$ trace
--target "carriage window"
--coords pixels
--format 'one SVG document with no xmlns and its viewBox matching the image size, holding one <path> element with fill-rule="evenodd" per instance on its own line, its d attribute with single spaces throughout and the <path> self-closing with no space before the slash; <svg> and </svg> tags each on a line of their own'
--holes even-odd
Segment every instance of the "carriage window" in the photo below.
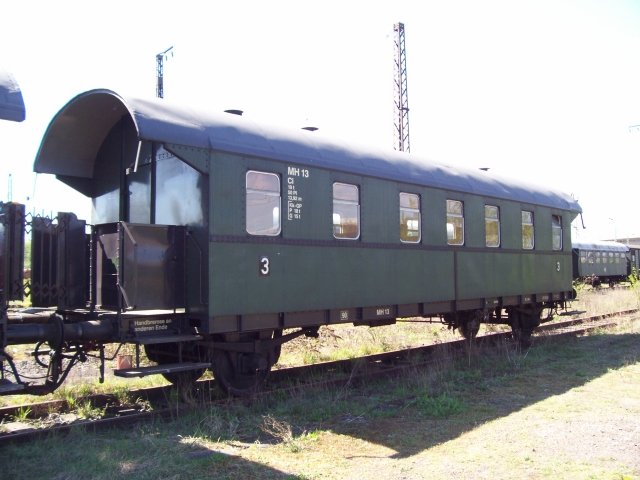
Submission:
<svg viewBox="0 0 640 480">
<path fill-rule="evenodd" d="M 454 200 L 447 200 L 447 243 L 450 245 L 464 245 L 464 225 L 463 202 Z"/>
<path fill-rule="evenodd" d="M 487 247 L 500 247 L 500 212 L 498 206 L 485 205 L 485 242 Z"/>
<path fill-rule="evenodd" d="M 156 153 L 155 189 L 156 195 L 155 210 L 155 223 L 170 225 L 203 225 L 205 218 L 203 187 L 202 175 L 197 171 L 161 146 Z"/>
<path fill-rule="evenodd" d="M 562 250 L 562 218 L 558 215 L 552 215 L 552 246 L 553 250 Z"/>
<path fill-rule="evenodd" d="M 522 243 L 523 249 L 533 249 L 535 244 L 534 240 L 534 221 L 533 212 L 529 211 L 522 211 Z"/>
<path fill-rule="evenodd" d="M 281 197 L 280 192 L 280 178 L 277 174 L 254 171 L 248 171 L 246 175 L 246 231 L 252 235 L 257 235 L 276 236 L 281 232 L 280 214 Z"/>
<path fill-rule="evenodd" d="M 359 227 L 360 219 L 359 190 L 359 186 L 335 182 L 333 185 L 333 234 L 335 238 L 344 239 L 358 239 L 360 234 Z"/>
<path fill-rule="evenodd" d="M 402 242 L 413 243 L 419 243 L 421 238 L 421 227 L 420 198 L 418 194 L 403 193 L 399 193 L 400 211 L 400 238 Z"/>
</svg>

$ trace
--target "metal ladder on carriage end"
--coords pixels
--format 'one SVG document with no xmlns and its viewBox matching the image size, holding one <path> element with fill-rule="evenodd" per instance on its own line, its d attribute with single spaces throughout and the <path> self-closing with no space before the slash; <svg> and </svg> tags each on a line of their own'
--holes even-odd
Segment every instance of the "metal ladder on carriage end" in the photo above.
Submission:
<svg viewBox="0 0 640 480">
<path fill-rule="evenodd" d="M 177 373 L 198 370 L 204 370 L 211 367 L 211 362 L 181 362 L 175 363 L 147 366 L 145 367 L 136 367 L 120 369 L 114 369 L 113 372 L 115 376 L 126 378 L 143 377 L 151 375 Z M 142 345 L 185 342 L 201 340 L 204 336 L 191 334 L 182 334 L 184 335 L 156 336 L 140 337 L 135 340 L 136 348 Z"/>
</svg>

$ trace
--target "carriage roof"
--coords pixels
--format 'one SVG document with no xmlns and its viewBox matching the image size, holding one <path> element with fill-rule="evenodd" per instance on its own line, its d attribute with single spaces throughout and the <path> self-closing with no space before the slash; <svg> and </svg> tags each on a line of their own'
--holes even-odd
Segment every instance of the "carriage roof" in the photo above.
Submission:
<svg viewBox="0 0 640 480">
<path fill-rule="evenodd" d="M 34 164 L 35 172 L 86 178 L 91 178 L 96 157 L 101 144 L 115 124 L 128 114 L 135 126 L 139 140 L 155 141 L 168 145 L 180 145 L 272 159 L 304 166 L 328 169 L 388 179 L 401 182 L 530 203 L 580 213 L 582 208 L 571 196 L 544 186 L 537 186 L 519 179 L 507 179 L 482 170 L 442 164 L 403 152 L 385 151 L 368 146 L 356 146 L 306 130 L 288 130 L 258 123 L 247 117 L 221 112 L 214 112 L 173 104 L 163 99 L 147 99 L 125 98 L 110 90 L 101 89 L 85 92 L 70 100 L 52 120 L 44 136 Z"/>
</svg>

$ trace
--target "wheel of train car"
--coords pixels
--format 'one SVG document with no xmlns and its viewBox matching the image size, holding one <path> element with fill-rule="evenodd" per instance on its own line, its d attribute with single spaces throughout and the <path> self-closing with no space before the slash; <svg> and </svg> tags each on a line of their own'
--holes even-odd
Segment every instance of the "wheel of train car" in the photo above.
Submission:
<svg viewBox="0 0 640 480">
<path fill-rule="evenodd" d="M 259 353 L 253 352 L 240 352 L 231 350 L 215 349 L 212 353 L 213 369 L 214 377 L 223 391 L 232 396 L 249 396 L 260 390 L 266 379 L 271 368 L 279 359 L 281 352 L 281 344 L 264 352 Z M 272 338 L 278 338 L 282 336 L 282 330 L 277 330 L 271 333 Z M 254 336 L 242 336 L 239 341 L 245 342 L 254 340 Z"/>
<path fill-rule="evenodd" d="M 267 359 L 262 355 L 252 353 L 236 352 L 225 350 L 215 350 L 213 354 L 213 369 L 214 377 L 223 391 L 232 396 L 249 396 L 260 390 L 269 372 Z"/>
<path fill-rule="evenodd" d="M 467 340 L 471 340 L 475 339 L 479 331 L 480 326 L 484 317 L 483 311 L 479 310 L 472 311 L 459 312 L 458 316 L 457 327 L 461 335 Z"/>
<path fill-rule="evenodd" d="M 150 360 L 155 362 L 159 365 L 178 363 L 179 359 L 179 343 L 164 343 L 162 344 L 151 344 L 145 345 L 145 353 Z M 191 388 L 195 383 L 204 373 L 206 369 L 199 369 L 180 372 L 160 374 L 168 381 L 179 388 Z M 204 352 L 194 343 L 185 343 L 182 347 L 182 361 L 187 362 L 203 362 L 206 358 L 206 352 Z"/>
<path fill-rule="evenodd" d="M 269 352 L 269 361 L 270 367 L 276 364 L 280 357 L 282 348 L 281 344 L 276 347 L 272 348 Z M 282 330 L 275 330 L 272 335 L 273 339 L 277 339 L 282 337 Z"/>
<path fill-rule="evenodd" d="M 540 311 L 534 307 L 528 310 L 524 310 L 513 308 L 508 312 L 509 323 L 512 330 L 512 337 L 518 344 L 524 348 L 528 348 L 531 344 L 531 337 L 534 330 L 540 323 Z"/>
</svg>

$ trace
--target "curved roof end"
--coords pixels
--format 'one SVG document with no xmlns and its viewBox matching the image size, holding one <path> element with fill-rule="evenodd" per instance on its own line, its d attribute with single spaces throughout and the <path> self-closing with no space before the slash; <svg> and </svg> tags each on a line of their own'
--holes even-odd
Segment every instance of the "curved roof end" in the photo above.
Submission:
<svg viewBox="0 0 640 480">
<path fill-rule="evenodd" d="M 54 117 L 49 124 L 41 142 L 33 167 L 34 172 L 84 178 L 91 178 L 93 174 L 94 164 L 99 149 L 103 141 L 116 123 L 121 120 L 123 116 L 130 115 L 128 108 L 123 99 L 114 92 L 109 90 L 93 90 L 79 95 L 70 100 Z"/>
<path fill-rule="evenodd" d="M 8 120 L 18 122 L 24 121 L 26 117 L 26 112 L 21 90 L 18 84 L 12 75 L 8 71 L 4 70 L 0 67 L 0 119 Z"/>
</svg>

